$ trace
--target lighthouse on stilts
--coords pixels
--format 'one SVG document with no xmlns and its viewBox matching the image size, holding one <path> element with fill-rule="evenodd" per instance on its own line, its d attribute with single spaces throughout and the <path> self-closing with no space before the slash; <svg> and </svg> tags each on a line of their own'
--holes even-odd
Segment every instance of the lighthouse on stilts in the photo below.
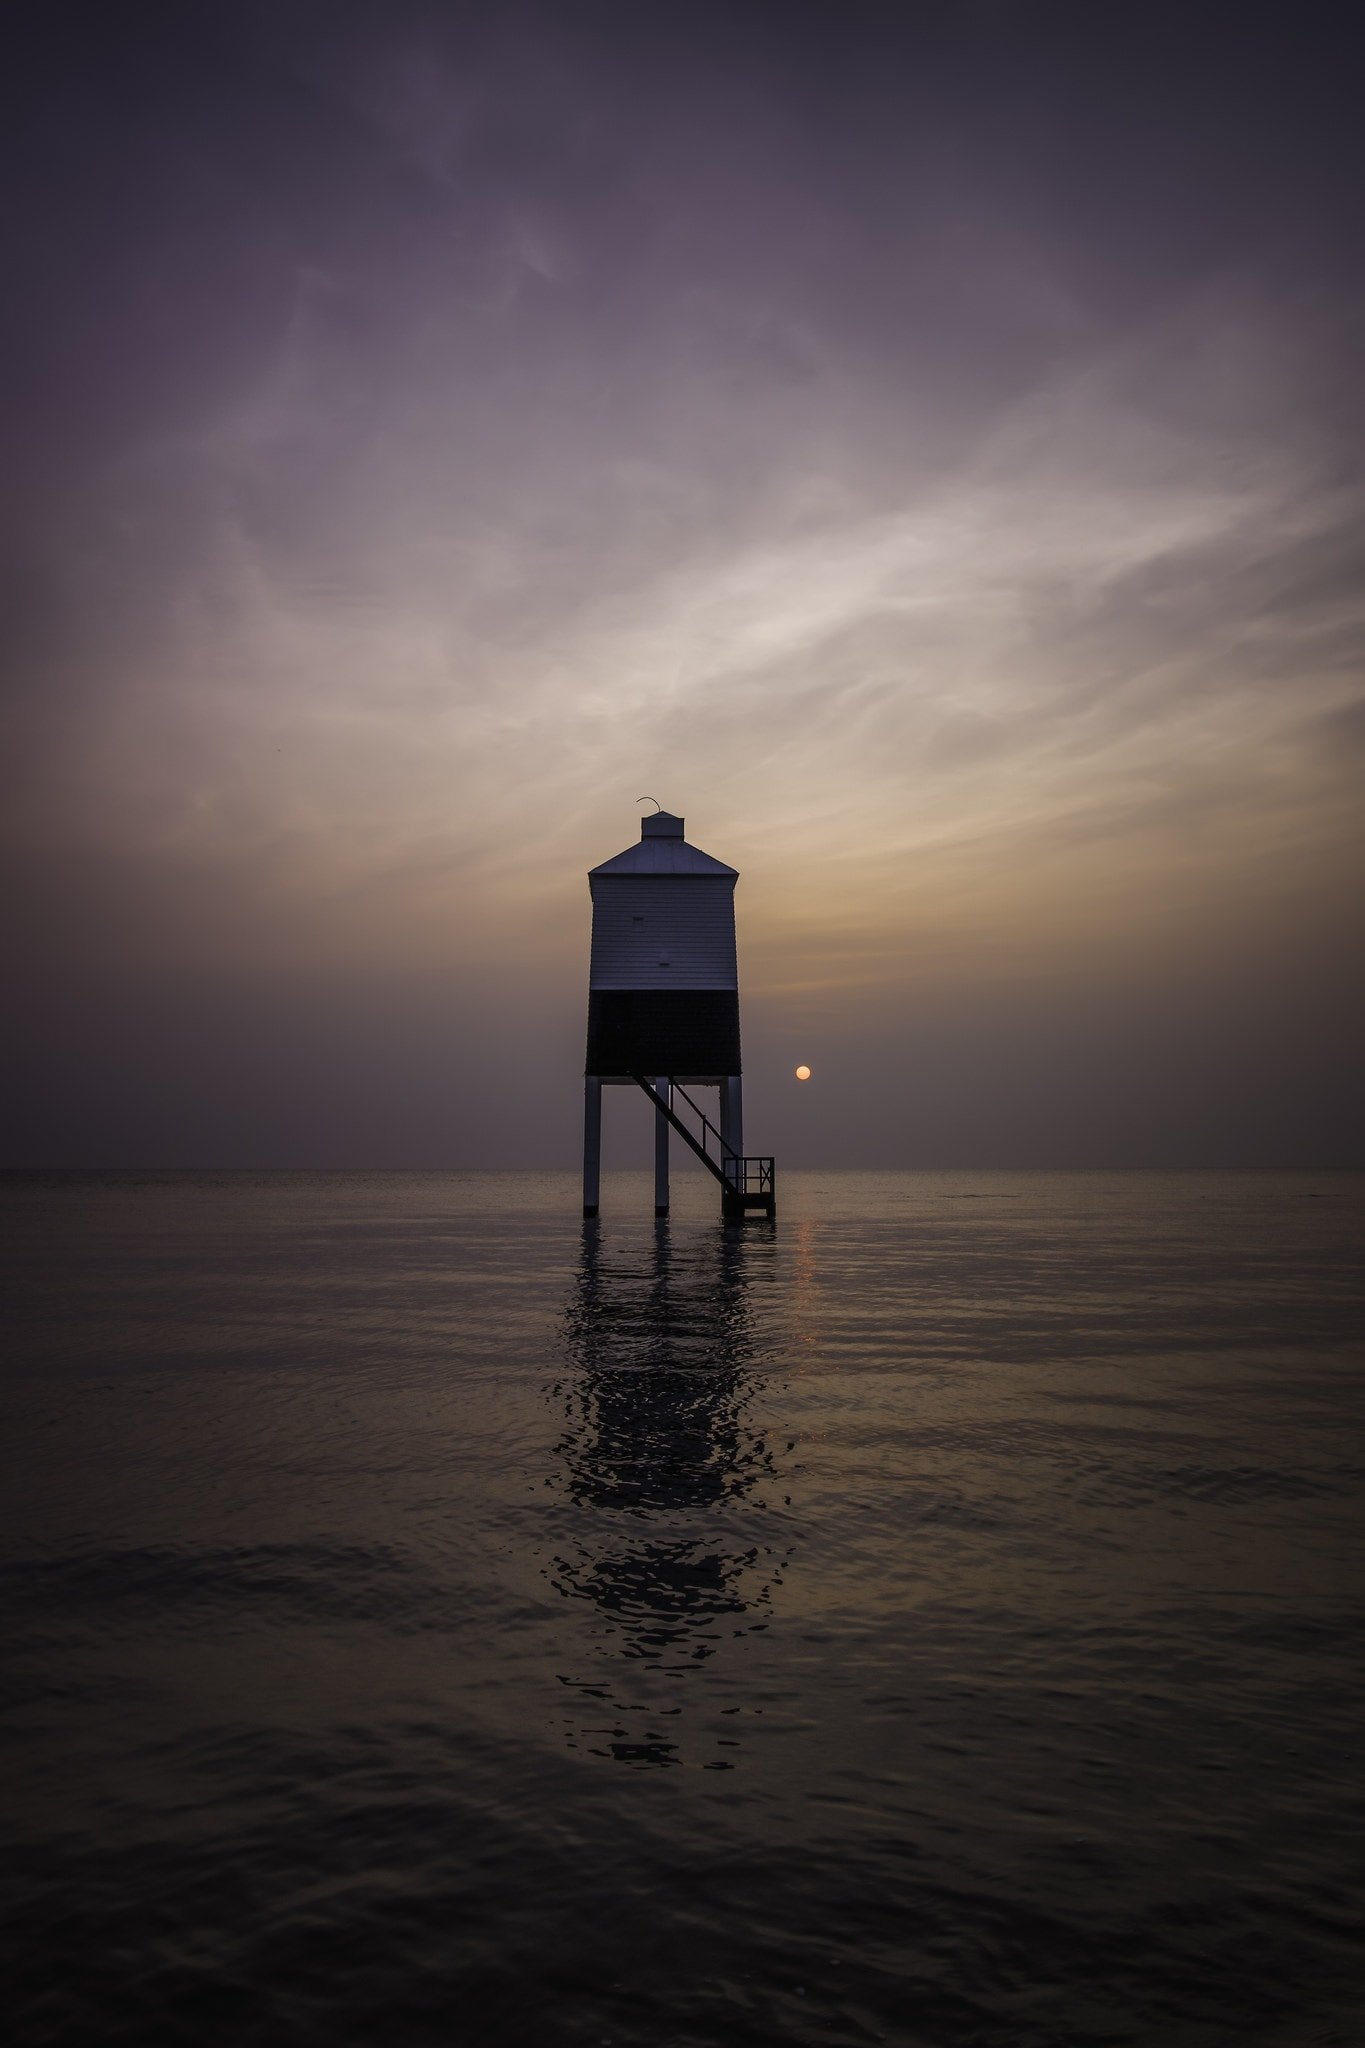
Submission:
<svg viewBox="0 0 1365 2048">
<path fill-rule="evenodd" d="M 666 1215 L 669 1207 L 669 1135 L 675 1130 L 720 1185 L 723 1215 L 775 1214 L 774 1160 L 744 1153 L 739 1012 L 734 905 L 737 871 L 686 842 L 683 819 L 661 810 L 642 819 L 640 842 L 589 872 L 593 911 L 585 1091 L 583 1206 L 585 1217 L 599 1213 L 602 1087 L 615 1084 L 639 1087 L 655 1107 L 655 1214 Z M 706 1116 L 688 1090 L 714 1086 L 719 1090 L 719 1125 Z"/>
</svg>

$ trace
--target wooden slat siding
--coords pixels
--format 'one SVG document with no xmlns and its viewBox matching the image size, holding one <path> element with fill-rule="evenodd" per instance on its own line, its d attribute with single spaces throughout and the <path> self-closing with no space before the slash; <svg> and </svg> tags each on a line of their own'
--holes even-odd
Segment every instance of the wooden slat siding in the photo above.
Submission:
<svg viewBox="0 0 1365 2048">
<path fill-rule="evenodd" d="M 590 989 L 737 989 L 733 879 L 727 876 L 619 876 L 592 877 L 593 916 Z"/>
</svg>

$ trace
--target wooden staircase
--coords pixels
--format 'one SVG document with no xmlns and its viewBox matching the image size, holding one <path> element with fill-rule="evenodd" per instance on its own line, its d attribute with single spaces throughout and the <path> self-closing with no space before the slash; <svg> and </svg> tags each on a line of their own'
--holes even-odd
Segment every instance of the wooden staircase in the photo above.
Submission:
<svg viewBox="0 0 1365 2048">
<path fill-rule="evenodd" d="M 775 1216 L 775 1158 L 771 1155 L 740 1155 L 724 1144 L 719 1132 L 678 1081 L 668 1078 L 666 1099 L 643 1074 L 635 1073 L 631 1077 L 722 1187 L 722 1215 L 742 1217 L 752 1210 Z M 678 1115 L 675 1104 L 679 1097 L 697 1121 L 700 1130 L 695 1130 Z"/>
</svg>

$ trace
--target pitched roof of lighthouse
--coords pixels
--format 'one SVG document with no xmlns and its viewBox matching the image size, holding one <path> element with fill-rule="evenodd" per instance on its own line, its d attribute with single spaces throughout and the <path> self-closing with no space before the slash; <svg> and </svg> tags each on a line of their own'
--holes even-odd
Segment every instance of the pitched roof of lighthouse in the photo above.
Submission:
<svg viewBox="0 0 1365 2048">
<path fill-rule="evenodd" d="M 684 819 L 661 811 L 641 819 L 641 841 L 590 870 L 590 876 L 621 875 L 701 875 L 737 877 L 737 871 L 688 843 L 683 836 Z"/>
</svg>

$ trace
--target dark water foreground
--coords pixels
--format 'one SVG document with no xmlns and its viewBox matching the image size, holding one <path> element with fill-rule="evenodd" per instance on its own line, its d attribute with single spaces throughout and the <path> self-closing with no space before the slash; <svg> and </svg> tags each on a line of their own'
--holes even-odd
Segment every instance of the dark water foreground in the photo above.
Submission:
<svg viewBox="0 0 1365 2048">
<path fill-rule="evenodd" d="M 643 1180 L 609 1182 L 601 1224 L 581 1226 L 568 1176 L 17 1176 L 0 1185 L 7 1282 L 3 1521 L 5 1998 L 14 2043 L 375 2044 L 945 2044 L 1359 2043 L 1365 2036 L 1363 1277 L 1365 1182 L 1338 1176 L 787 1176 L 780 1220 L 722 1230 L 699 1180 L 656 1228 Z"/>
</svg>

